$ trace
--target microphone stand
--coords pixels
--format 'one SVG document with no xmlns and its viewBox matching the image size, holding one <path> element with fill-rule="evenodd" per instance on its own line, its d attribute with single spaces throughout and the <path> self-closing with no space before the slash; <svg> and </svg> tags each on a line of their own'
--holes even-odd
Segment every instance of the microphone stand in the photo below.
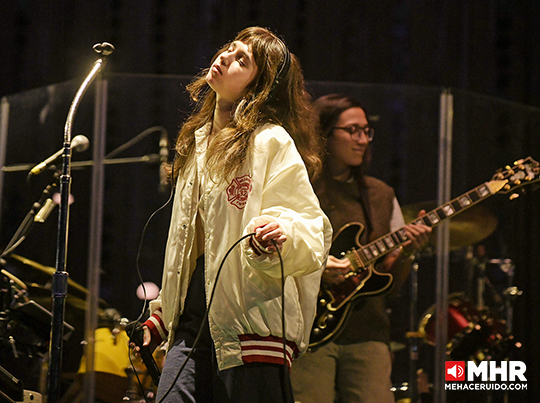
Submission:
<svg viewBox="0 0 540 403">
<path fill-rule="evenodd" d="M 94 50 L 102 56 L 95 62 L 91 71 L 80 87 L 71 104 L 66 121 L 64 131 L 64 138 L 62 158 L 63 162 L 62 173 L 60 179 L 60 199 L 57 240 L 56 269 L 52 279 L 52 309 L 51 332 L 49 358 L 48 403 L 58 403 L 60 399 L 60 390 L 59 386 L 60 380 L 63 342 L 63 328 L 65 304 L 68 282 L 68 274 L 66 270 L 69 212 L 69 199 L 71 184 L 71 138 L 72 126 L 77 109 L 84 94 L 92 82 L 105 65 L 106 57 L 114 51 L 114 47 L 110 43 L 94 44 Z"/>
<path fill-rule="evenodd" d="M 129 163 L 137 163 L 160 164 L 160 154 L 153 153 L 135 157 L 115 158 L 107 158 L 102 161 L 104 165 L 128 164 Z M 1 167 L 0 171 L 5 172 L 10 172 L 27 171 L 36 165 L 32 163 L 26 164 L 19 164 Z M 71 161 L 71 169 L 77 169 L 84 168 L 94 166 L 94 160 L 89 160 L 87 161 Z"/>
<path fill-rule="evenodd" d="M 47 204 L 51 196 L 53 189 L 57 186 L 56 182 L 58 181 L 59 174 L 57 171 L 54 175 L 54 179 L 52 183 L 47 186 L 43 191 L 39 200 L 34 203 L 5 249 L 1 254 L 0 258 L 6 257 L 8 255 L 14 250 L 24 241 L 31 230 L 33 225 L 36 221 L 43 222 L 46 216 L 42 219 L 39 218 L 43 214 L 49 215 L 43 211 L 47 209 Z"/>
</svg>

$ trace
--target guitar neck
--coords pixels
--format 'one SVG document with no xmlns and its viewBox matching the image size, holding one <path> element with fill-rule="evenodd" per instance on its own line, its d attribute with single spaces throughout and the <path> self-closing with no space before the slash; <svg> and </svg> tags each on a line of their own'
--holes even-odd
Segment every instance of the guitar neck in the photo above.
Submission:
<svg viewBox="0 0 540 403">
<path fill-rule="evenodd" d="M 447 219 L 455 216 L 476 204 L 486 199 L 500 190 L 509 181 L 505 180 L 493 180 L 484 183 L 479 186 L 418 218 L 410 222 L 413 224 L 424 224 L 430 227 L 435 227 Z M 409 240 L 403 227 L 398 230 L 388 234 L 358 249 L 348 252 L 354 256 L 347 256 L 351 262 L 356 261 L 357 265 L 366 267 L 387 254 L 400 247 Z"/>
</svg>

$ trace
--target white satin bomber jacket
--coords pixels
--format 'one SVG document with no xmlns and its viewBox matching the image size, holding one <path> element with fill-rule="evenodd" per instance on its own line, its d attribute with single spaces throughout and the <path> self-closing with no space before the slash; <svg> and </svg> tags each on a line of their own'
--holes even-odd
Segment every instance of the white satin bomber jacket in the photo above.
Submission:
<svg viewBox="0 0 540 403">
<path fill-rule="evenodd" d="M 150 311 L 161 335 L 169 338 L 169 346 L 183 308 L 190 277 L 196 266 L 196 257 L 205 253 L 205 284 L 207 305 L 214 286 L 215 292 L 208 318 L 218 364 L 221 370 L 251 362 L 268 362 L 283 363 L 282 340 L 281 268 L 278 253 L 258 255 L 246 239 L 227 256 L 216 285 L 215 280 L 220 263 L 231 246 L 242 236 L 271 221 L 279 221 L 287 238 L 281 251 L 285 276 L 285 318 L 288 366 L 293 358 L 308 348 L 310 331 L 315 315 L 320 280 L 331 243 L 332 233 L 330 222 L 321 209 L 311 186 L 305 166 L 290 135 L 281 126 L 266 124 L 252 134 L 253 151 L 235 177 L 219 185 L 209 179 L 205 171 L 205 156 L 210 123 L 195 132 L 196 151 L 178 178 L 166 248 L 161 291 L 157 299 L 150 302 Z M 204 251 L 197 251 L 195 229 L 196 216 L 199 209 L 203 220 L 205 242 Z"/>
</svg>

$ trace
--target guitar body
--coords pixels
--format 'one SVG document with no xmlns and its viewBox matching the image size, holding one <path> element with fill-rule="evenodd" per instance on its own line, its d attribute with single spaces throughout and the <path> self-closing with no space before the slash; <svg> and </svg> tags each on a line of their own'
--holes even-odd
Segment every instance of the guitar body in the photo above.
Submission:
<svg viewBox="0 0 540 403">
<path fill-rule="evenodd" d="M 329 253 L 336 258 L 347 258 L 351 261 L 354 271 L 350 272 L 342 283 L 328 287 L 321 287 L 318 298 L 317 312 L 310 338 L 310 348 L 316 348 L 338 336 L 349 316 L 354 303 L 363 297 L 381 295 L 387 292 L 391 289 L 393 278 L 391 274 L 377 272 L 372 265 L 364 266 L 354 255 L 356 249 L 360 247 L 359 239 L 364 227 L 359 223 L 349 223 L 338 230 Z"/>
</svg>

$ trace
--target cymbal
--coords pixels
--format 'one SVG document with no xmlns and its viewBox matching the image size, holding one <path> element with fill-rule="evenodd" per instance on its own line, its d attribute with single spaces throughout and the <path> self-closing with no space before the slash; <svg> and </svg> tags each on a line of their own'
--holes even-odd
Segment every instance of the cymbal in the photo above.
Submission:
<svg viewBox="0 0 540 403">
<path fill-rule="evenodd" d="M 26 290 L 27 288 L 26 284 L 24 282 L 8 271 L 3 269 L 1 269 L 1 274 L 5 275 L 7 277 L 12 281 L 21 289 L 22 289 Z"/>
<path fill-rule="evenodd" d="M 459 249 L 463 247 L 472 245 L 483 240 L 493 233 L 497 227 L 498 223 L 497 217 L 488 209 L 481 205 L 477 204 L 449 219 L 450 247 L 451 251 Z M 427 214 L 439 206 L 433 201 L 429 201 L 405 206 L 402 209 L 406 224 L 416 219 L 420 211 L 425 210 Z M 436 245 L 436 232 L 434 231 L 431 236 L 430 244 Z"/>
<path fill-rule="evenodd" d="M 34 269 L 43 274 L 45 274 L 51 277 L 56 272 L 55 268 L 48 266 L 43 265 L 39 263 L 18 255 L 12 253 L 6 257 L 12 258 L 23 264 L 25 266 Z M 88 294 L 88 290 L 76 282 L 68 278 L 68 285 L 74 289 L 84 294 L 84 295 Z"/>
<path fill-rule="evenodd" d="M 33 300 L 48 309 L 52 309 L 52 297 L 50 288 L 46 287 L 33 283 L 28 285 L 27 291 L 29 299 Z M 68 293 L 65 300 L 66 304 L 78 310 L 83 311 L 87 310 L 87 303 L 85 299 L 80 298 Z M 105 301 L 99 299 L 99 313 L 101 314 L 106 305 Z"/>
<path fill-rule="evenodd" d="M 35 273 L 28 273 L 26 279 L 19 273 L 20 278 L 18 284 L 22 281 L 27 287 L 20 287 L 27 290 L 30 295 L 31 299 L 35 299 L 37 302 L 46 307 L 50 307 L 51 293 L 50 284 L 53 275 L 56 271 L 55 268 L 41 264 L 13 253 L 5 257 L 23 264 L 23 269 L 31 268 Z M 66 303 L 80 310 L 87 310 L 87 305 L 86 298 L 88 294 L 88 290 L 84 287 L 73 280 L 68 278 L 68 287 L 69 291 L 66 297 Z M 100 311 L 109 307 L 107 302 L 100 298 L 98 301 Z M 40 274 L 42 276 L 32 276 L 36 273 Z M 41 279 L 45 285 L 39 284 Z"/>
</svg>

